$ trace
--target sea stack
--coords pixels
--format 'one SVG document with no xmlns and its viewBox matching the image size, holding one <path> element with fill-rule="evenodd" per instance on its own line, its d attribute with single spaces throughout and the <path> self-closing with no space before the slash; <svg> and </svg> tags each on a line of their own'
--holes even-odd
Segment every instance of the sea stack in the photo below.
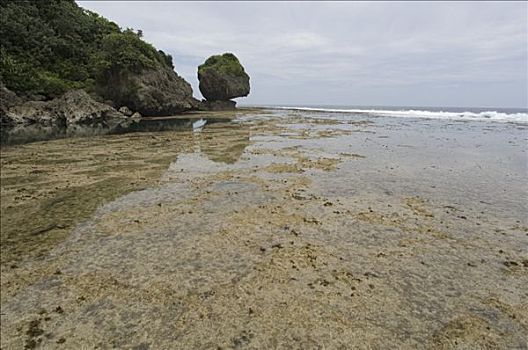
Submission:
<svg viewBox="0 0 528 350">
<path fill-rule="evenodd" d="M 244 69 L 237 57 L 231 53 L 225 53 L 222 55 L 215 55 L 208 58 L 203 64 L 198 67 L 198 72 L 199 88 L 202 94 L 205 99 L 202 104 L 203 108 L 209 110 L 215 110 L 234 109 L 237 103 L 231 99 L 239 97 L 244 97 L 248 95 L 250 91 L 249 76 Z"/>
</svg>

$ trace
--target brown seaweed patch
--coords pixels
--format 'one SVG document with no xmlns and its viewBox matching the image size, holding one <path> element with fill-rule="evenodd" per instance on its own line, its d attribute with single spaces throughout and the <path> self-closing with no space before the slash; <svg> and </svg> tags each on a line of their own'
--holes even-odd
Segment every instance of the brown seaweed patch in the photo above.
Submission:
<svg viewBox="0 0 528 350">
<path fill-rule="evenodd" d="M 410 198 L 405 198 L 405 203 L 415 214 L 423 217 L 430 218 L 434 217 L 434 216 L 431 211 L 426 208 L 426 204 L 424 200 L 418 197 L 408 197 Z"/>
<path fill-rule="evenodd" d="M 344 152 L 339 154 L 340 156 L 353 159 L 362 159 L 366 158 L 366 156 L 358 154 L 352 153 L 348 153 Z"/>
<path fill-rule="evenodd" d="M 443 350 L 452 349 L 498 349 L 500 344 L 504 344 L 504 334 L 485 319 L 471 314 L 463 314 L 450 321 L 433 336 L 432 343 L 435 349 Z"/>
<path fill-rule="evenodd" d="M 272 164 L 262 169 L 264 171 L 272 173 L 302 173 L 305 171 L 301 168 L 300 168 L 298 164 L 281 164 L 275 163 L 277 164 Z"/>
<path fill-rule="evenodd" d="M 298 158 L 298 163 L 302 169 L 316 169 L 326 171 L 332 171 L 336 169 L 337 165 L 341 163 L 342 160 L 338 158 L 328 158 L 322 157 L 314 159 L 310 159 L 310 158 L 302 156 Z"/>
</svg>

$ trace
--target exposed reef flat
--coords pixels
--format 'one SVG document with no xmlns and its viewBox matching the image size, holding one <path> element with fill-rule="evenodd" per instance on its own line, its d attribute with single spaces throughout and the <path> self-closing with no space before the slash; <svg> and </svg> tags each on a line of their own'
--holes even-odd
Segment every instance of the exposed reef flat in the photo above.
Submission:
<svg viewBox="0 0 528 350">
<path fill-rule="evenodd" d="M 321 113 L 264 110 L 240 112 L 233 121 L 207 124 L 201 132 L 183 131 L 151 132 L 56 140 L 9 147 L 2 150 L 1 197 L 2 220 L 1 349 L 40 348 L 226 348 L 266 348 L 493 349 L 526 348 L 528 329 L 528 224 L 526 220 L 526 127 L 513 124 L 357 117 L 341 119 Z"/>
</svg>

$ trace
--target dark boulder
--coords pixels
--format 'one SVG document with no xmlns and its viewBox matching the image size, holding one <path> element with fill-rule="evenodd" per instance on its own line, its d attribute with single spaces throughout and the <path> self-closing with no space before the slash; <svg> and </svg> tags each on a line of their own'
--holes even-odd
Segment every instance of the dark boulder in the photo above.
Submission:
<svg viewBox="0 0 528 350">
<path fill-rule="evenodd" d="M 219 101 L 215 100 L 211 101 L 204 100 L 199 103 L 198 108 L 199 110 L 208 111 L 219 111 L 232 110 L 236 110 L 236 102 L 231 100 L 223 101 Z"/>
<path fill-rule="evenodd" d="M 233 98 L 247 96 L 250 92 L 250 88 L 249 77 L 240 63 L 236 56 L 230 53 L 224 53 L 226 54 L 211 56 L 202 64 L 198 68 L 199 89 L 206 100 L 211 101 L 227 101 Z"/>
<path fill-rule="evenodd" d="M 198 101 L 192 97 L 192 89 L 190 84 L 182 78 L 168 66 L 160 65 L 158 67 L 145 69 L 138 73 L 134 72 L 115 72 L 106 76 L 103 82 L 98 84 L 98 93 L 105 99 L 113 101 L 113 104 L 119 106 L 126 106 L 131 110 L 136 111 L 146 116 L 165 116 L 190 110 L 196 108 Z"/>
</svg>

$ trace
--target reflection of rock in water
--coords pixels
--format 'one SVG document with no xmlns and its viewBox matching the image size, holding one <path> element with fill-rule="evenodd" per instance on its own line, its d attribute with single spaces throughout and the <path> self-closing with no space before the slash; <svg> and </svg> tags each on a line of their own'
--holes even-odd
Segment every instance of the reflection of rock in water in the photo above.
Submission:
<svg viewBox="0 0 528 350">
<path fill-rule="evenodd" d="M 3 127 L 1 128 L 0 133 L 1 137 L 0 138 L 2 145 L 9 144 L 17 144 L 30 142 L 50 139 L 64 137 L 66 131 L 55 126 L 43 126 L 36 124 L 33 125 L 23 126 L 16 126 L 11 128 Z"/>
<path fill-rule="evenodd" d="M 201 152 L 214 162 L 220 162 L 228 164 L 232 164 L 239 160 L 245 149 L 250 143 L 250 130 L 247 125 L 235 124 L 221 124 L 212 124 L 205 127 L 202 133 L 194 135 L 195 141 Z"/>
<path fill-rule="evenodd" d="M 0 137 L 2 145 L 21 144 L 38 141 L 45 141 L 59 138 L 74 137 L 82 137 L 106 134 L 116 130 L 113 130 L 104 126 L 84 125 L 73 125 L 67 128 L 61 126 L 49 125 L 32 124 L 30 125 L 18 125 L 10 128 L 2 127 Z"/>
<path fill-rule="evenodd" d="M 186 131 L 192 128 L 193 123 L 197 120 L 196 116 L 187 118 L 179 116 L 175 117 L 149 118 L 135 118 L 132 116 L 111 127 L 99 124 L 86 125 L 78 124 L 73 124 L 66 127 L 63 125 L 44 125 L 40 124 L 20 125 L 12 127 L 0 127 L 1 145 L 18 144 L 69 137 L 81 137 L 108 134 L 117 134 L 139 132 Z M 197 137 L 197 146 L 200 147 L 201 143 L 205 144 L 204 148 L 209 149 L 208 145 L 211 143 L 211 133 L 214 133 L 216 137 L 224 139 L 229 143 L 233 143 L 233 137 L 241 139 L 241 125 L 231 125 L 225 124 L 233 117 L 229 116 L 224 118 L 219 117 L 211 118 L 204 118 L 207 122 L 207 130 L 211 131 L 207 137 Z M 229 163 L 236 161 L 240 156 L 247 145 L 249 138 L 249 130 L 246 130 L 243 138 L 245 138 L 244 145 L 235 147 L 240 147 L 240 152 L 232 161 L 218 160 Z M 224 141 L 218 140 L 219 141 L 217 146 L 222 147 Z M 214 123 L 220 123 L 222 126 L 213 126 Z M 226 149 L 223 152 L 233 153 Z"/>
<path fill-rule="evenodd" d="M 22 144 L 39 141 L 44 141 L 62 138 L 75 137 L 85 137 L 109 134 L 115 134 L 124 133 L 129 131 L 134 131 L 135 125 L 139 124 L 137 119 L 129 118 L 111 127 L 100 124 L 87 125 L 77 124 L 73 124 L 66 127 L 63 125 L 43 125 L 38 123 L 27 125 L 16 125 L 13 127 L 2 127 L 0 130 L 0 145 L 11 145 Z"/>
</svg>

